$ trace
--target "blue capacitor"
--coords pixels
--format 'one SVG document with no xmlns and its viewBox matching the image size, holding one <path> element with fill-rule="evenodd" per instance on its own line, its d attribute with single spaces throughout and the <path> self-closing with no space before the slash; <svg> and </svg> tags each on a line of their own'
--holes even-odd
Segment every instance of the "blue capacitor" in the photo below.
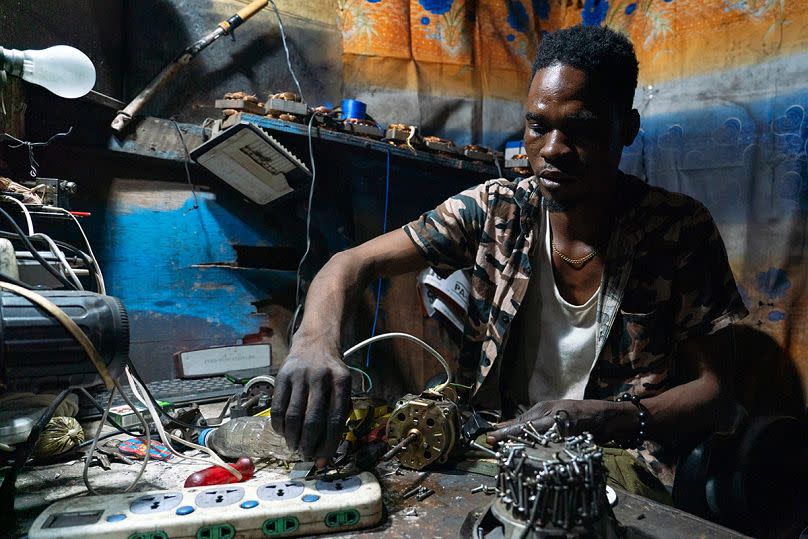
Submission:
<svg viewBox="0 0 808 539">
<path fill-rule="evenodd" d="M 353 99 L 344 99 L 342 102 L 342 114 L 344 118 L 365 119 L 366 117 L 366 111 L 367 105 L 363 102 Z"/>
</svg>

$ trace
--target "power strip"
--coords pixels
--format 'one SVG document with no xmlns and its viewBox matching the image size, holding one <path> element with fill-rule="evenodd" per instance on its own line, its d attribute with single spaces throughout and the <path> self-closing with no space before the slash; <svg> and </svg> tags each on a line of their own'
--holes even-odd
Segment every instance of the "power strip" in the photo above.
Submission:
<svg viewBox="0 0 808 539">
<path fill-rule="evenodd" d="M 86 497 L 60 501 L 52 505 L 36 518 L 29 532 L 29 539 L 109 538 L 114 539 L 232 539 L 236 537 L 288 537 L 308 534 L 341 532 L 373 526 L 382 519 L 382 494 L 377 478 L 367 471 L 358 475 L 327 482 L 320 480 L 287 480 L 270 482 L 259 480 L 235 484 L 108 496 Z"/>
</svg>

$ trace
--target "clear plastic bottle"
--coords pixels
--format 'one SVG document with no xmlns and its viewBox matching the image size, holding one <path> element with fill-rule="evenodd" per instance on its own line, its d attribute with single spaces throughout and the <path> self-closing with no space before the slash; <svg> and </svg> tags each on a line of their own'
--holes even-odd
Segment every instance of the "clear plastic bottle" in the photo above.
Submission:
<svg viewBox="0 0 808 539">
<path fill-rule="evenodd" d="M 243 456 L 247 456 L 253 459 L 263 459 L 272 458 L 286 461 L 301 460 L 299 453 L 295 451 L 290 451 L 286 445 L 284 438 L 273 430 L 268 417 L 254 416 L 237 417 L 215 429 L 206 429 L 200 433 L 200 443 L 210 448 L 223 458 L 235 459 Z"/>
</svg>

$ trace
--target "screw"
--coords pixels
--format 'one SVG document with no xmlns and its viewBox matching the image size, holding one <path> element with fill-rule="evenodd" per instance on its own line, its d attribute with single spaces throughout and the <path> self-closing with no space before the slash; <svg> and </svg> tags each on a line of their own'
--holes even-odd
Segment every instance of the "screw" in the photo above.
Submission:
<svg viewBox="0 0 808 539">
<path fill-rule="evenodd" d="M 483 446 L 475 441 L 473 441 L 469 443 L 471 446 L 488 454 L 493 457 L 498 457 L 498 453 L 488 448 Z"/>
<path fill-rule="evenodd" d="M 402 495 L 402 499 L 406 499 L 414 495 L 423 489 L 425 487 L 419 486 L 417 486 L 408 491 L 407 491 L 403 494 Z"/>
<path fill-rule="evenodd" d="M 416 495 L 416 498 L 418 501 L 422 501 L 433 494 L 434 494 L 435 491 L 427 488 L 423 488 L 425 489 L 423 490 Z"/>
<path fill-rule="evenodd" d="M 417 433 L 413 432 L 408 436 L 401 440 L 381 457 L 381 461 L 386 461 L 391 459 L 400 452 L 405 449 L 407 445 L 413 441 L 418 437 Z"/>
</svg>

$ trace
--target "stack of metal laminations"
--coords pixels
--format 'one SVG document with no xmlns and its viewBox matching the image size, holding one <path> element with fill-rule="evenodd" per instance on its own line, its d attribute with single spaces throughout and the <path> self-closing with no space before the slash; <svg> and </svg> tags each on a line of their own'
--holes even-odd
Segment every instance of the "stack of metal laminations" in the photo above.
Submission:
<svg viewBox="0 0 808 539">
<path fill-rule="evenodd" d="M 607 538 L 618 537 L 618 526 L 607 499 L 606 488 L 607 473 L 603 463 L 603 453 L 588 433 L 577 436 L 565 437 L 560 435 L 558 417 L 556 425 L 543 435 L 528 422 L 519 435 L 500 445 L 496 454 L 499 470 L 497 478 L 497 497 L 476 524 L 473 534 L 476 539 L 503 538 L 546 538 L 553 537 L 576 538 Z"/>
</svg>

